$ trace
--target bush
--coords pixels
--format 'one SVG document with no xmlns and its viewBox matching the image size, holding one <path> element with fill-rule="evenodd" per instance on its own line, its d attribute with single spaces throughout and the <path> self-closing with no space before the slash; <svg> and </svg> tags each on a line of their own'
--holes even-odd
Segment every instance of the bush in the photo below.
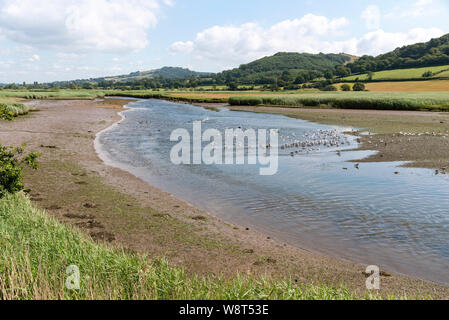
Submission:
<svg viewBox="0 0 449 320">
<path fill-rule="evenodd" d="M 434 75 L 433 72 L 429 71 L 428 71 L 424 73 L 423 73 L 422 77 L 425 78 L 429 78 L 433 76 Z"/>
<path fill-rule="evenodd" d="M 358 82 L 356 83 L 355 83 L 353 87 L 353 91 L 365 91 L 366 89 L 365 90 L 365 85 L 362 83 Z"/>
<path fill-rule="evenodd" d="M 22 183 L 23 175 L 23 169 L 25 166 L 29 166 L 34 169 L 38 169 L 37 159 L 39 155 L 35 153 L 24 154 L 25 146 L 17 147 L 9 146 L 11 147 L 6 147 L 0 144 L 0 198 L 2 198 L 9 193 L 13 193 L 24 190 L 24 187 Z"/>
<path fill-rule="evenodd" d="M 320 89 L 322 91 L 338 91 L 338 90 L 335 86 L 331 85 L 328 85 Z"/>
<path fill-rule="evenodd" d="M 30 111 L 30 107 L 26 105 L 18 103 L 2 102 L 0 102 L 0 119 L 8 120 L 12 120 L 17 116 L 26 114 Z"/>
<path fill-rule="evenodd" d="M 0 103 L 0 119 L 11 120 L 13 120 L 15 116 L 15 114 L 10 110 L 9 109 L 7 105 L 5 104 Z"/>
<path fill-rule="evenodd" d="M 340 86 L 341 90 L 347 92 L 347 91 L 351 91 L 351 89 L 350 85 L 346 84 L 344 84 Z"/>
</svg>

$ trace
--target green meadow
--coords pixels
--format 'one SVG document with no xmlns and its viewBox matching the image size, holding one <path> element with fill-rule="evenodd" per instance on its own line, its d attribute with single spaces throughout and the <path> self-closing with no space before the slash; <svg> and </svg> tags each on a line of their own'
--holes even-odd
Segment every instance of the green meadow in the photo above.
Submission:
<svg viewBox="0 0 449 320">
<path fill-rule="evenodd" d="M 419 68 L 401 69 L 390 70 L 377 72 L 372 73 L 372 80 L 397 80 L 418 79 L 422 79 L 424 73 L 429 72 L 433 73 L 427 78 L 440 78 L 449 77 L 449 64 L 444 66 L 428 67 Z M 368 80 L 369 74 L 362 74 L 360 75 L 354 75 L 340 79 L 347 81 L 354 81 L 358 79 L 362 81 Z"/>
</svg>

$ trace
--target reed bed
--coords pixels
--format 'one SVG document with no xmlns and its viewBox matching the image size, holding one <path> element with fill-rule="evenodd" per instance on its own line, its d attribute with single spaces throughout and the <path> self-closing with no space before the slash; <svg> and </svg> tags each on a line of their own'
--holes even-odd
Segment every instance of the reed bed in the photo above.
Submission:
<svg viewBox="0 0 449 320">
<path fill-rule="evenodd" d="M 254 96 L 244 96 L 230 97 L 228 102 L 232 105 L 247 106 L 260 106 L 264 105 L 275 106 L 304 107 L 327 107 L 349 109 L 366 109 L 389 110 L 410 110 L 449 111 L 449 93 L 434 92 L 432 93 L 389 93 L 367 92 L 342 92 L 338 93 L 304 94 L 298 95 L 276 95 Z"/>
<path fill-rule="evenodd" d="M 70 90 L 48 91 L 31 91 L 9 90 L 0 91 L 0 98 L 13 98 L 32 99 L 36 100 L 41 99 L 57 99 L 66 100 L 91 99 L 100 98 L 104 97 L 104 92 L 99 90 Z"/>
</svg>

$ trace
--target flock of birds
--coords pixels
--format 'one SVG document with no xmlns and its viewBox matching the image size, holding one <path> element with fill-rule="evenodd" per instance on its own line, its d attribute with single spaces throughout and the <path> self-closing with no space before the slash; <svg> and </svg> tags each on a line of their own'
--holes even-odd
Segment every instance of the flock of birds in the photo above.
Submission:
<svg viewBox="0 0 449 320">
<path fill-rule="evenodd" d="M 312 152 L 319 151 L 326 148 L 337 148 L 351 144 L 347 136 L 341 134 L 336 130 L 324 130 L 320 129 L 312 133 L 306 133 L 301 136 L 297 136 L 294 132 L 290 135 L 282 137 L 282 143 L 280 147 L 281 150 L 289 152 L 290 156 L 294 157 L 296 155 L 303 153 L 308 153 Z"/>
</svg>

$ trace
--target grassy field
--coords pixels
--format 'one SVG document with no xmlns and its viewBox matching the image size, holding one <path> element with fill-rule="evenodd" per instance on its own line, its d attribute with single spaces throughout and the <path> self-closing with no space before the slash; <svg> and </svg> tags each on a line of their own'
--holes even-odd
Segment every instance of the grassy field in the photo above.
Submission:
<svg viewBox="0 0 449 320">
<path fill-rule="evenodd" d="M 449 76 L 449 65 L 444 66 L 428 67 L 421 68 L 401 69 L 390 70 L 375 72 L 373 75 L 372 80 L 392 80 L 409 79 L 413 79 L 422 78 L 423 74 L 429 71 L 435 74 L 431 78 L 438 78 L 446 76 Z M 354 75 L 349 77 L 343 78 L 343 80 L 350 81 L 354 81 L 358 78 L 360 80 L 368 80 L 368 74 L 362 74 L 360 75 Z"/>
<path fill-rule="evenodd" d="M 3 105 L 8 105 L 8 109 L 18 114 L 22 112 L 28 112 L 27 107 L 21 107 L 17 103 L 26 99 L 94 99 L 106 96 L 129 97 L 148 99 L 161 99 L 191 103 L 217 103 L 248 106 L 271 105 L 277 106 L 308 107 L 327 107 L 351 109 L 411 110 L 449 111 L 449 81 L 437 80 L 433 81 L 399 82 L 383 82 L 367 84 L 367 89 L 371 92 L 339 92 L 297 91 L 276 92 L 262 91 L 217 91 L 213 92 L 193 91 L 183 91 L 179 90 L 169 91 L 140 90 L 128 91 L 111 90 L 107 91 L 95 90 L 63 90 L 52 92 L 11 91 L 7 90 L 0 91 L 0 102 L 5 101 Z M 338 87 L 342 84 L 334 84 Z"/>
<path fill-rule="evenodd" d="M 179 299 L 334 299 L 352 299 L 357 298 L 347 290 L 309 285 L 299 285 L 290 280 L 278 281 L 250 278 L 242 276 L 229 280 L 219 277 L 188 276 L 182 268 L 171 266 L 164 260 L 151 261 L 148 257 L 93 242 L 76 228 L 62 224 L 49 216 L 45 211 L 36 209 L 24 195 L 16 194 L 0 199 L 0 244 L 2 248 L 0 255 L 0 299 Z M 80 289 L 72 291 L 64 287 L 67 279 L 66 268 L 71 265 L 76 265 L 80 272 Z M 366 296 L 370 299 L 375 296 Z"/>
<path fill-rule="evenodd" d="M 366 83 L 365 85 L 367 90 L 371 92 L 449 92 L 449 80 L 431 80 L 427 81 L 419 81 L 387 82 L 380 82 Z M 333 85 L 340 89 L 340 86 L 344 83 L 338 83 Z M 354 83 L 348 83 L 352 86 Z"/>
<path fill-rule="evenodd" d="M 421 110 L 444 111 L 449 111 L 449 93 L 389 93 L 363 92 L 340 92 L 338 93 L 328 93 L 312 94 L 290 95 L 249 96 L 240 96 L 232 97 L 228 100 L 231 105 L 242 106 L 259 106 L 261 105 L 303 107 L 328 107 L 348 109 L 367 109 L 390 110 Z"/>
<path fill-rule="evenodd" d="M 68 90 L 46 91 L 38 91 L 16 90 L 0 90 L 0 100 L 11 99 L 63 99 L 67 100 L 74 99 L 93 99 L 104 96 L 103 91 L 99 90 Z"/>
<path fill-rule="evenodd" d="M 106 96 L 113 96 L 130 97 L 148 99 L 164 99 L 174 101 L 179 101 L 195 103 L 227 103 L 230 97 L 242 95 L 242 92 L 228 91 L 205 92 L 199 91 L 182 91 L 178 90 L 174 91 L 163 91 L 141 90 L 136 91 L 105 91 Z M 253 91 L 248 91 L 243 94 L 254 95 L 261 95 L 272 94 L 271 92 Z"/>
</svg>

